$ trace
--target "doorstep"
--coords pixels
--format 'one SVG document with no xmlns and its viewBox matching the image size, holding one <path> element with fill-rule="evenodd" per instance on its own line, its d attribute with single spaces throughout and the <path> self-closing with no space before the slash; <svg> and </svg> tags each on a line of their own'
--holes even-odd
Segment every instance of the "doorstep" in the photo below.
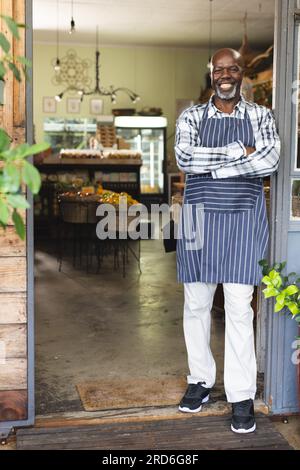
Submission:
<svg viewBox="0 0 300 470">
<path fill-rule="evenodd" d="M 124 422 L 128 421 L 132 422 L 137 421 L 150 421 L 166 419 L 185 419 L 194 416 L 194 413 L 183 413 L 179 411 L 177 406 L 163 406 L 161 407 L 152 407 L 132 408 L 108 410 L 89 412 L 83 411 L 63 413 L 63 412 L 52 414 L 36 416 L 35 425 L 36 428 L 67 426 L 83 426 L 112 423 Z M 203 406 L 202 411 L 195 414 L 199 417 L 218 416 L 226 415 L 231 413 L 231 405 L 224 401 L 217 401 Z M 269 410 L 266 404 L 261 400 L 255 400 L 254 405 L 256 413 L 261 413 L 265 415 L 269 414 Z"/>
</svg>

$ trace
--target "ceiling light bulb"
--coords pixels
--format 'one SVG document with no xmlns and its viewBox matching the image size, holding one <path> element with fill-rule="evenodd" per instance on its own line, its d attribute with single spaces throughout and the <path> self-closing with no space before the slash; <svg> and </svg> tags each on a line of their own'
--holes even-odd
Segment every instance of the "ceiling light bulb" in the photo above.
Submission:
<svg viewBox="0 0 300 470">
<path fill-rule="evenodd" d="M 59 72 L 60 70 L 60 59 L 58 58 L 57 57 L 54 68 L 55 72 Z"/>
<path fill-rule="evenodd" d="M 72 34 L 76 32 L 75 26 L 75 22 L 73 18 L 71 20 L 71 24 L 70 22 L 71 26 L 69 32 L 69 34 Z"/>
<path fill-rule="evenodd" d="M 55 100 L 58 102 L 60 102 L 62 100 L 63 96 L 63 92 L 55 96 Z"/>
<path fill-rule="evenodd" d="M 78 95 L 82 96 L 83 94 L 83 90 L 78 90 Z"/>
</svg>

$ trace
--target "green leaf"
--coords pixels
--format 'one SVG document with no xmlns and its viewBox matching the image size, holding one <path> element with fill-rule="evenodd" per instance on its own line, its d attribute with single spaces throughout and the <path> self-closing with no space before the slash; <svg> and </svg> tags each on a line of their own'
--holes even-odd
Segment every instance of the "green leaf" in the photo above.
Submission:
<svg viewBox="0 0 300 470">
<path fill-rule="evenodd" d="M 9 192 L 13 192 L 13 193 L 18 191 L 20 186 L 20 181 L 21 177 L 19 169 L 18 169 L 14 163 L 7 163 L 4 168 L 3 174 L 4 178 L 4 181 L 5 185 L 9 188 Z"/>
<path fill-rule="evenodd" d="M 279 294 L 279 291 L 275 288 L 270 286 L 263 290 L 263 291 L 265 298 L 268 298 L 273 297 Z"/>
<path fill-rule="evenodd" d="M 262 280 L 263 283 L 268 286 L 271 285 L 272 285 L 272 283 L 269 277 L 270 276 L 264 276 Z"/>
<path fill-rule="evenodd" d="M 32 145 L 31 147 L 30 145 L 29 152 L 30 152 L 29 155 L 34 155 L 38 153 L 42 152 L 46 150 L 50 147 L 50 144 L 46 142 L 42 142 L 42 143 Z"/>
<path fill-rule="evenodd" d="M 280 294 L 276 297 L 276 301 L 278 305 L 279 304 L 283 306 L 285 301 L 285 295 L 286 294 L 282 293 Z"/>
<path fill-rule="evenodd" d="M 280 271 L 282 271 L 285 267 L 287 263 L 285 260 L 284 262 L 280 263 Z"/>
<path fill-rule="evenodd" d="M 289 302 L 287 305 L 288 309 L 290 310 L 293 315 L 295 315 L 299 313 L 300 313 L 300 310 L 295 302 Z"/>
<path fill-rule="evenodd" d="M 26 80 L 30 80 L 30 75 L 29 75 L 25 66 L 22 66 L 22 70 Z"/>
<path fill-rule="evenodd" d="M 268 263 L 266 259 L 263 259 L 258 262 L 258 263 L 260 266 L 264 266 L 268 265 Z"/>
<path fill-rule="evenodd" d="M 23 195 L 19 194 L 14 195 L 12 194 L 7 196 L 7 200 L 11 206 L 17 209 L 28 209 L 30 206 L 26 199 Z"/>
<path fill-rule="evenodd" d="M 273 269 L 269 274 L 270 279 L 273 285 L 278 288 L 279 287 L 282 285 L 282 280 L 280 275 L 277 271 Z"/>
<path fill-rule="evenodd" d="M 18 156 L 17 148 L 16 147 L 12 147 L 2 152 L 2 156 L 5 160 L 10 161 L 11 161 L 15 160 Z"/>
<path fill-rule="evenodd" d="M 49 143 L 44 142 L 30 146 L 27 144 L 21 144 L 21 145 L 17 147 L 19 156 L 23 158 L 42 152 L 46 150 L 50 147 Z"/>
<path fill-rule="evenodd" d="M 0 80 L 4 81 L 3 80 L 3 79 L 6 73 L 6 69 L 3 63 L 4 62 L 0 62 Z"/>
<path fill-rule="evenodd" d="M 12 215 L 12 219 L 14 223 L 16 230 L 17 233 L 22 240 L 26 239 L 25 238 L 25 226 L 22 218 L 18 212 L 16 211 L 18 210 L 14 210 Z"/>
<path fill-rule="evenodd" d="M 2 152 L 8 149 L 10 144 L 10 139 L 8 135 L 4 130 L 0 128 L 0 152 Z"/>
<path fill-rule="evenodd" d="M 30 60 L 23 56 L 17 56 L 17 58 L 18 62 L 19 62 L 23 65 L 27 67 L 31 67 L 32 64 Z"/>
<path fill-rule="evenodd" d="M 274 313 L 275 311 L 276 313 L 280 311 L 281 311 L 284 306 L 285 305 L 279 304 L 281 303 L 276 302 L 274 309 Z"/>
<path fill-rule="evenodd" d="M 270 279 L 272 280 L 277 278 L 279 274 L 278 273 L 276 270 L 272 269 L 269 274 Z"/>
<path fill-rule="evenodd" d="M 37 194 L 39 191 L 41 184 L 41 180 L 40 175 L 37 169 L 27 161 L 24 161 L 23 170 L 23 179 L 25 183 L 26 183 L 33 194 Z"/>
<path fill-rule="evenodd" d="M 289 294 L 289 296 L 294 294 L 298 292 L 299 292 L 299 288 L 295 285 L 291 285 L 287 287 L 284 291 L 288 296 Z"/>
<path fill-rule="evenodd" d="M 49 144 L 45 142 L 40 144 L 36 144 L 31 146 L 27 143 L 24 143 L 19 145 L 15 147 L 12 147 L 7 151 L 2 152 L 2 156 L 3 156 L 8 160 L 13 161 L 11 160 L 16 160 L 25 159 L 25 158 L 35 154 L 43 151 L 49 148 Z"/>
<path fill-rule="evenodd" d="M 3 33 L 0 33 L 0 46 L 6 54 L 9 52 L 10 48 L 11 47 L 9 42 Z"/>
<path fill-rule="evenodd" d="M 1 16 L 5 21 L 9 29 L 12 34 L 16 39 L 20 39 L 18 28 L 19 28 L 18 24 L 10 17 L 9 16 L 1 15 Z"/>
<path fill-rule="evenodd" d="M 16 66 L 13 62 L 9 62 L 8 65 L 8 66 L 13 73 L 13 74 L 17 81 L 21 82 L 21 76 L 20 72 Z"/>
<path fill-rule="evenodd" d="M 8 206 L 4 200 L 0 198 L 0 220 L 3 224 L 7 225 L 9 218 L 9 211 Z"/>
</svg>

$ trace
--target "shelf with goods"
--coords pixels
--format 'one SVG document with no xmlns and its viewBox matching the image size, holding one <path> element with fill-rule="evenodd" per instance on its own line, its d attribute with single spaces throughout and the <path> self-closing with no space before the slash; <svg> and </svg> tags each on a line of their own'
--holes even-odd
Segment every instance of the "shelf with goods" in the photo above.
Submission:
<svg viewBox="0 0 300 470">
<path fill-rule="evenodd" d="M 43 233 L 49 236 L 55 237 L 55 225 L 59 218 L 58 195 L 70 188 L 92 185 L 96 188 L 99 184 L 105 189 L 119 193 L 124 191 L 138 201 L 140 201 L 140 173 L 141 161 L 137 159 L 71 159 L 73 158 L 60 159 L 57 157 L 49 157 L 42 162 L 36 165 L 41 174 L 42 180 L 42 186 L 40 192 L 35 199 L 35 225 L 38 233 Z"/>
</svg>

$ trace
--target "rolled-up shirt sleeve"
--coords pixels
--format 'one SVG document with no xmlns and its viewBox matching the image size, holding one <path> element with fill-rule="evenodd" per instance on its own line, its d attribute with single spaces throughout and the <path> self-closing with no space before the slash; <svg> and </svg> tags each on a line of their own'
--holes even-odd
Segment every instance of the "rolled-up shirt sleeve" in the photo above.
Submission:
<svg viewBox="0 0 300 470">
<path fill-rule="evenodd" d="M 280 155 L 280 140 L 276 128 L 275 120 L 272 112 L 266 108 L 264 108 L 264 114 L 257 135 L 255 135 L 255 151 L 247 156 L 241 156 L 241 158 L 235 161 L 226 162 L 221 168 L 212 170 L 212 176 L 217 179 L 222 178 L 226 178 L 234 176 L 257 177 L 261 177 L 268 176 L 277 171 L 279 165 Z"/>
<path fill-rule="evenodd" d="M 246 149 L 241 141 L 234 142 L 222 147 L 202 147 L 199 135 L 199 124 L 190 110 L 185 110 L 179 118 L 176 124 L 175 153 L 177 164 L 180 170 L 186 173 L 197 174 L 209 172 L 220 169 L 226 164 L 238 161 L 246 154 Z"/>
</svg>

